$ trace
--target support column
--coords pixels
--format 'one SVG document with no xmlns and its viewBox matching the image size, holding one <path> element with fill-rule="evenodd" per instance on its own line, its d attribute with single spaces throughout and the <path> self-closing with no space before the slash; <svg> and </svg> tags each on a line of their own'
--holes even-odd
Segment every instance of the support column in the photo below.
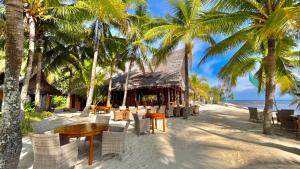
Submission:
<svg viewBox="0 0 300 169">
<path fill-rule="evenodd" d="M 168 87 L 167 92 L 167 97 L 168 95 L 167 104 L 168 109 L 170 106 L 170 89 Z"/>
</svg>

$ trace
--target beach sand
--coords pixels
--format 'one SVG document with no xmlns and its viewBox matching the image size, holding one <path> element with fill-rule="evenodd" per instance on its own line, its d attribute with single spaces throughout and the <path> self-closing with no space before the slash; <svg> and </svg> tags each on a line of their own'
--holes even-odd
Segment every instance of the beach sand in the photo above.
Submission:
<svg viewBox="0 0 300 169">
<path fill-rule="evenodd" d="M 82 169 L 90 168 L 99 169 L 242 169 L 280 169 L 284 168 L 293 169 L 300 169 L 300 147 L 299 140 L 295 140 L 295 134 L 285 132 L 277 127 L 275 127 L 273 135 L 269 136 L 261 134 L 262 123 L 254 123 L 248 121 L 248 111 L 246 110 L 231 106 L 209 105 L 205 105 L 200 107 L 201 113 L 196 116 L 191 116 L 187 121 L 180 118 L 171 118 L 167 119 L 167 128 L 166 133 L 157 130 L 154 135 L 149 134 L 138 136 L 133 132 L 133 124 L 131 125 L 126 141 L 126 152 L 123 154 L 121 162 L 118 158 L 105 157 L 101 158 L 100 153 L 100 148 L 96 144 L 95 153 L 95 159 L 92 166 L 87 166 L 87 153 L 83 146 L 83 142 L 79 145 L 80 155 L 75 169 Z M 22 153 L 19 165 L 20 169 L 32 167 L 33 157 L 31 143 L 28 137 L 23 138 L 23 146 Z M 159 130 L 162 127 L 158 126 Z"/>
</svg>

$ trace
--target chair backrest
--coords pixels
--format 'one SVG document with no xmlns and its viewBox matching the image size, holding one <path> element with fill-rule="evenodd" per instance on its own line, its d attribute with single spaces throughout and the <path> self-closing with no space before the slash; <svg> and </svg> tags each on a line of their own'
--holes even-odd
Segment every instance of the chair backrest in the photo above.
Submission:
<svg viewBox="0 0 300 169">
<path fill-rule="evenodd" d="M 258 117 L 258 113 L 257 108 L 252 107 L 248 107 L 249 112 L 249 116 L 251 116 L 248 118 L 252 119 L 259 120 Z"/>
<path fill-rule="evenodd" d="M 38 122 L 35 122 L 31 123 L 32 129 L 33 129 L 33 133 L 38 134 L 42 134 L 47 131 L 50 131 L 51 129 L 51 124 L 50 126 L 49 121 L 48 119 L 44 119 Z"/>
<path fill-rule="evenodd" d="M 152 107 L 151 106 L 150 113 L 156 113 L 158 111 L 158 107 L 154 107 L 156 106 Z"/>
<path fill-rule="evenodd" d="M 279 113 L 283 116 L 290 116 L 294 114 L 294 110 L 292 109 L 283 109 L 278 112 Z"/>
<path fill-rule="evenodd" d="M 34 155 L 34 168 L 39 168 L 39 166 L 49 166 L 49 168 L 55 168 L 59 166 L 60 157 L 60 153 L 59 148 L 60 150 L 60 145 L 59 134 L 30 134 L 32 140 L 32 144 Z"/>
<path fill-rule="evenodd" d="M 96 117 L 96 121 L 94 122 L 98 123 L 109 124 L 110 118 L 110 116 L 97 115 Z"/>
<path fill-rule="evenodd" d="M 136 113 L 137 109 L 137 108 L 133 106 L 129 106 L 129 111 L 132 113 Z"/>
<path fill-rule="evenodd" d="M 126 110 L 126 106 L 119 106 L 119 109 L 122 110 Z"/>
<path fill-rule="evenodd" d="M 161 105 L 158 111 L 158 112 L 165 113 L 166 111 L 166 105 Z"/>
<path fill-rule="evenodd" d="M 139 110 L 140 109 L 144 109 L 146 107 L 142 106 L 138 106 L 137 109 Z"/>
<path fill-rule="evenodd" d="M 142 116 L 146 115 L 147 111 L 146 109 L 139 109 L 141 110 L 137 110 L 137 114 L 138 116 Z"/>
<path fill-rule="evenodd" d="M 127 121 L 127 122 L 124 128 L 124 132 L 126 133 L 129 127 L 130 123 L 130 121 Z"/>
</svg>

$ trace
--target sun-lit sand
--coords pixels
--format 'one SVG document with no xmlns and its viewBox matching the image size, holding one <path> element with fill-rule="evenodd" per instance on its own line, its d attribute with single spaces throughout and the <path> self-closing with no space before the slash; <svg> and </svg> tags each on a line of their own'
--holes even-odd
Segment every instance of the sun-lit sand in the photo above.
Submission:
<svg viewBox="0 0 300 169">
<path fill-rule="evenodd" d="M 201 113 L 197 116 L 191 116 L 187 121 L 180 118 L 172 118 L 167 120 L 167 132 L 165 133 L 158 131 L 153 135 L 151 134 L 138 136 L 133 133 L 133 122 L 128 134 L 126 142 L 127 147 L 121 162 L 118 158 L 107 157 L 101 158 L 99 145 L 95 149 L 95 159 L 92 166 L 87 166 L 87 152 L 84 147 L 83 140 L 79 146 L 79 151 L 80 155 L 75 169 L 93 168 L 98 169 L 238 169 L 242 168 L 265 169 L 280 169 L 284 168 L 293 169 L 300 169 L 300 147 L 299 140 L 296 140 L 294 134 L 287 134 L 276 127 L 273 135 L 267 136 L 261 134 L 261 123 L 248 122 L 248 110 L 228 106 L 210 105 L 201 106 Z M 23 139 L 23 148 L 19 168 L 28 168 L 32 167 L 33 155 L 30 141 L 27 137 Z M 120 122 L 111 122 L 114 123 L 122 123 Z"/>
</svg>

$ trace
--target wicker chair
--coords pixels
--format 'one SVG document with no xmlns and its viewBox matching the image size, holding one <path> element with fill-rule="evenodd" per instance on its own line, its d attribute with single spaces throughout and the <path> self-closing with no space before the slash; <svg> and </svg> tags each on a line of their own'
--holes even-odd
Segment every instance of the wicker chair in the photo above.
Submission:
<svg viewBox="0 0 300 169">
<path fill-rule="evenodd" d="M 137 108 L 138 110 L 143 109 L 145 109 L 145 107 L 143 106 L 138 106 Z"/>
<path fill-rule="evenodd" d="M 124 116 L 122 111 L 118 110 L 117 110 L 115 111 L 114 112 L 114 119 L 115 121 L 119 120 L 123 120 Z"/>
<path fill-rule="evenodd" d="M 129 106 L 129 108 L 128 108 L 130 112 L 129 115 L 129 120 L 134 120 L 133 115 L 131 114 L 137 113 L 137 108 L 133 106 Z"/>
<path fill-rule="evenodd" d="M 174 107 L 174 116 L 176 117 L 180 117 L 181 115 L 180 111 L 181 113 L 181 107 Z"/>
<path fill-rule="evenodd" d="M 124 128 L 110 126 L 109 131 L 104 131 L 102 135 L 102 146 L 101 155 L 103 156 L 107 154 L 118 154 L 121 160 L 121 156 L 125 151 L 125 141 L 128 127 L 129 127 L 130 122 L 128 121 L 125 126 Z"/>
<path fill-rule="evenodd" d="M 200 108 L 198 105 L 195 105 L 193 108 L 193 114 L 197 115 L 198 114 L 200 113 L 199 107 Z"/>
<path fill-rule="evenodd" d="M 138 116 L 143 117 L 147 114 L 147 110 L 145 109 L 139 109 L 141 110 L 137 110 L 137 112 Z"/>
<path fill-rule="evenodd" d="M 167 112 L 166 111 L 166 105 L 161 105 L 159 109 L 158 108 L 158 112 L 163 113 Z"/>
<path fill-rule="evenodd" d="M 291 116 L 294 114 L 294 110 L 286 109 L 282 109 L 284 110 L 279 110 L 277 114 L 277 119 L 279 123 L 280 121 L 281 127 L 283 127 L 289 130 L 294 130 L 295 132 L 298 128 L 297 120 L 293 117 Z"/>
<path fill-rule="evenodd" d="M 148 118 L 144 118 L 144 119 L 140 117 L 137 113 L 135 113 L 133 114 L 135 125 L 135 130 L 138 135 L 140 135 L 142 133 L 149 133 L 150 129 L 150 119 Z"/>
<path fill-rule="evenodd" d="M 158 111 L 158 107 L 154 106 L 152 108 L 151 106 L 150 113 L 156 113 Z"/>
<path fill-rule="evenodd" d="M 170 118 L 170 117 L 174 116 L 174 108 L 175 107 L 171 106 L 167 109 L 166 113 L 166 117 Z"/>
<path fill-rule="evenodd" d="M 109 125 L 110 117 L 110 116 L 97 115 L 96 117 L 96 121 L 94 122 L 98 123 L 101 123 Z"/>
<path fill-rule="evenodd" d="M 30 134 L 32 141 L 33 150 L 34 154 L 34 160 L 33 169 L 61 169 L 74 168 L 75 165 L 77 160 L 78 152 L 78 147 L 77 142 L 72 142 L 67 144 L 63 146 L 60 146 L 59 135 L 60 134 Z"/>
<path fill-rule="evenodd" d="M 111 116 L 97 115 L 96 118 L 95 122 L 98 123 L 106 124 L 109 125 L 110 117 Z M 96 135 L 94 138 L 95 143 L 97 143 L 101 144 L 102 138 L 102 136 L 100 135 Z M 86 142 L 89 141 L 90 137 L 86 137 L 85 139 L 84 146 L 86 146 Z"/>
<path fill-rule="evenodd" d="M 258 112 L 257 108 L 252 107 L 248 107 L 249 113 L 249 121 L 254 121 L 258 122 L 263 120 L 263 114 L 260 112 Z"/>
</svg>

